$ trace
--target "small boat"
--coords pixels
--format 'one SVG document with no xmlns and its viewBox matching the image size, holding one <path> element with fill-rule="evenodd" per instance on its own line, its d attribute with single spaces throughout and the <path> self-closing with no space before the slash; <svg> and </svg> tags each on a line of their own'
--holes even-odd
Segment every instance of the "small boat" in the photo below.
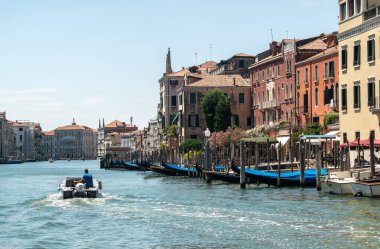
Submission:
<svg viewBox="0 0 380 249">
<path fill-rule="evenodd" d="M 162 166 L 156 165 L 151 165 L 150 168 L 152 171 L 158 173 L 169 176 L 176 176 L 177 174 L 177 173 Z"/>
<path fill-rule="evenodd" d="M 245 172 L 246 177 L 250 178 L 255 181 L 273 186 L 280 187 L 281 186 L 284 187 L 300 186 L 300 171 L 288 172 L 280 172 L 280 186 L 277 183 L 278 173 L 276 172 L 260 171 L 247 168 L 246 167 Z M 316 169 L 310 169 L 304 171 L 304 186 L 311 187 L 316 187 Z M 240 168 L 235 165 L 232 165 L 231 168 L 236 172 L 240 173 Z M 321 176 L 325 175 L 325 170 L 321 168 Z"/>
<path fill-rule="evenodd" d="M 352 184 L 352 188 L 354 196 L 361 196 L 374 198 L 376 197 L 380 197 L 380 179 L 378 178 L 366 178 L 368 179 L 363 179 L 356 182 Z"/>
<path fill-rule="evenodd" d="M 80 183 L 78 183 L 75 187 L 74 182 L 74 181 L 78 181 L 82 178 L 80 177 L 66 177 L 59 185 L 59 189 L 62 193 L 62 195 L 63 199 L 80 197 L 78 198 L 94 198 L 98 197 L 99 192 L 102 188 L 102 184 L 101 180 L 93 179 L 93 187 L 87 188 L 85 188 L 84 184 Z"/>
<path fill-rule="evenodd" d="M 351 176 L 351 172 L 347 171 L 342 171 L 344 172 L 332 172 L 327 175 L 328 176 L 322 177 L 321 186 L 321 188 L 322 192 L 326 193 L 342 195 L 352 195 L 353 193 L 352 184 L 356 182 L 356 179 Z"/>
<path fill-rule="evenodd" d="M 54 163 L 54 160 L 51 158 L 49 158 L 48 162 L 50 163 Z"/>
<path fill-rule="evenodd" d="M 21 160 L 11 159 L 13 160 L 9 160 L 5 163 L 8 164 L 20 164 L 23 162 Z"/>
<path fill-rule="evenodd" d="M 196 168 L 187 168 L 178 166 L 173 164 L 163 163 L 162 162 L 163 167 L 176 173 L 176 175 L 189 176 L 193 176 L 197 175 L 197 171 Z"/>
</svg>

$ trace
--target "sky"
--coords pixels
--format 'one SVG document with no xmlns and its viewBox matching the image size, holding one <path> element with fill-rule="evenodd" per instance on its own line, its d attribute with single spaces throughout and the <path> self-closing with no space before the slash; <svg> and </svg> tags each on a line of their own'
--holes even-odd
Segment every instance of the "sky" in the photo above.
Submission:
<svg viewBox="0 0 380 249">
<path fill-rule="evenodd" d="M 159 100 L 159 79 L 165 71 L 165 60 L 168 46 L 171 50 L 173 71 L 210 60 L 218 62 L 240 52 L 251 54 L 256 54 L 268 49 L 272 39 L 279 41 L 285 38 L 306 38 L 336 31 L 338 22 L 338 0 L 194 0 L 190 1 L 174 0 L 79 0 L 52 1 L 24 0 L 0 0 L 0 111 L 6 111 L 8 120 L 26 120 L 41 123 L 42 130 L 51 130 L 71 123 L 74 117 L 77 124 L 98 128 L 99 119 L 104 119 L 106 124 L 116 119 L 127 122 L 133 117 L 133 122 L 141 129 L 147 126 L 149 120 L 156 117 Z"/>
</svg>

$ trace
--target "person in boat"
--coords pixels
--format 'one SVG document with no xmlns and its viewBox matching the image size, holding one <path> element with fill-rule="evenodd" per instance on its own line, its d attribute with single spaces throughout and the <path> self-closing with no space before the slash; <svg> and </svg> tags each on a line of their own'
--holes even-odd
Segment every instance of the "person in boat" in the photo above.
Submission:
<svg viewBox="0 0 380 249">
<path fill-rule="evenodd" d="M 85 173 L 82 178 L 78 181 L 74 181 L 74 183 L 75 185 L 79 183 L 81 183 L 85 185 L 85 188 L 88 188 L 93 187 L 93 178 L 92 174 L 89 173 L 88 169 L 85 169 Z"/>
</svg>

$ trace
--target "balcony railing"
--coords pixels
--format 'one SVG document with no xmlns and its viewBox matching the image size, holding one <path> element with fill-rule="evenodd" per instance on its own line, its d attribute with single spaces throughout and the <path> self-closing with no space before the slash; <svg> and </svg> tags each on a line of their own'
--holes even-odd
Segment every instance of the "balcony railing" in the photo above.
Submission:
<svg viewBox="0 0 380 249">
<path fill-rule="evenodd" d="M 267 101 L 262 103 L 261 104 L 259 107 L 259 109 L 272 109 L 278 107 L 279 107 L 279 102 L 276 98 L 276 100 Z"/>
<path fill-rule="evenodd" d="M 375 17 L 380 15 L 380 6 L 376 6 L 376 7 L 370 9 L 366 11 L 365 11 L 363 16 L 364 20 L 365 21 L 369 20 Z"/>
</svg>

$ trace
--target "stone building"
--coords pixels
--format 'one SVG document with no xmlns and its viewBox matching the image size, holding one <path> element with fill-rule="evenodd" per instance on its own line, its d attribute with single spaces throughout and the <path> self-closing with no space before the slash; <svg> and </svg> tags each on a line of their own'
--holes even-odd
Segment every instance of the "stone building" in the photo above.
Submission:
<svg viewBox="0 0 380 249">
<path fill-rule="evenodd" d="M 380 71 L 379 69 L 380 57 L 379 53 L 380 49 L 380 2 L 377 0 L 339 0 L 339 23 L 338 32 L 340 67 L 340 104 L 339 108 L 340 114 L 341 143 L 344 143 L 346 138 L 350 141 L 358 139 L 367 139 L 371 130 L 375 130 L 375 138 L 380 139 Z"/>
<path fill-rule="evenodd" d="M 55 159 L 55 136 L 54 131 L 45 131 L 43 132 L 42 133 L 42 159 L 44 160 Z"/>
<path fill-rule="evenodd" d="M 296 63 L 296 87 L 297 91 L 296 96 L 296 114 L 299 114 L 300 124 L 303 126 L 310 122 L 316 122 L 323 126 L 325 115 L 331 112 L 338 112 L 339 82 L 339 61 L 337 43 L 337 38 L 335 33 L 319 38 L 310 44 L 305 44 L 315 49 L 321 50 L 321 52 L 309 58 Z"/>
<path fill-rule="evenodd" d="M 216 68 L 209 73 L 212 75 L 235 75 L 237 74 L 241 76 L 245 79 L 249 79 L 250 75 L 248 67 L 255 62 L 255 57 L 256 56 L 243 53 L 239 53 L 226 60 L 223 60 L 216 64 Z"/>
<path fill-rule="evenodd" d="M 75 159 L 73 160 L 82 159 L 97 159 L 97 147 L 96 140 L 94 130 L 86 126 L 78 125 L 74 122 L 70 125 L 62 126 L 54 130 L 55 138 L 55 155 L 56 159 Z"/>
<path fill-rule="evenodd" d="M 6 112 L 0 112 L 0 163 L 5 162 L 7 162 L 9 158 L 12 158 L 14 154 L 14 138 L 12 126 L 11 126 L 9 121 L 6 118 Z"/>
<path fill-rule="evenodd" d="M 14 158 L 25 161 L 33 161 L 38 160 L 37 144 L 41 143 L 36 141 L 41 139 L 39 134 L 37 138 L 37 134 L 40 130 L 39 124 L 35 124 L 34 122 L 24 121 L 17 121 L 15 122 L 11 122 L 12 127 L 14 136 L 15 149 L 14 154 Z"/>
<path fill-rule="evenodd" d="M 246 81 L 239 75 L 204 75 L 200 76 L 195 74 L 186 74 L 186 80 L 185 85 L 178 89 L 177 93 L 179 112 L 173 121 L 180 127 L 180 143 L 189 138 L 204 138 L 204 131 L 207 129 L 205 119 L 201 107 L 201 98 L 207 91 L 211 90 L 218 89 L 225 93 L 230 98 L 231 104 L 231 124 L 235 125 L 244 129 L 249 129 L 252 127 L 251 106 L 251 99 L 250 95 L 251 89 L 250 83 Z"/>
<path fill-rule="evenodd" d="M 161 141 L 160 136 L 159 130 L 158 121 L 157 119 L 150 119 L 150 121 L 148 123 L 148 127 L 147 127 L 145 132 L 146 132 L 145 146 L 145 150 L 150 153 L 159 149 L 160 141 Z"/>
</svg>

